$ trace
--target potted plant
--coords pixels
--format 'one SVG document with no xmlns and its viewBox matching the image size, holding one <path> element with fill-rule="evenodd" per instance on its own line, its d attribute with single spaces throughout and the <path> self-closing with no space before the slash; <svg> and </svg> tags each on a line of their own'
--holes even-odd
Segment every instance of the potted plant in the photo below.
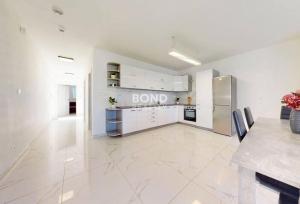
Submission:
<svg viewBox="0 0 300 204">
<path fill-rule="evenodd" d="M 180 98 L 178 97 L 176 97 L 176 104 L 180 104 L 179 103 Z"/>
<path fill-rule="evenodd" d="M 293 93 L 286 95 L 282 98 L 282 103 L 286 104 L 286 106 L 292 109 L 290 115 L 290 126 L 293 133 L 300 134 L 300 90 L 298 90 L 294 93 Z"/>
<path fill-rule="evenodd" d="M 111 108 L 115 108 L 115 104 L 117 103 L 116 99 L 112 97 L 109 97 L 109 103 L 111 104 Z"/>
</svg>

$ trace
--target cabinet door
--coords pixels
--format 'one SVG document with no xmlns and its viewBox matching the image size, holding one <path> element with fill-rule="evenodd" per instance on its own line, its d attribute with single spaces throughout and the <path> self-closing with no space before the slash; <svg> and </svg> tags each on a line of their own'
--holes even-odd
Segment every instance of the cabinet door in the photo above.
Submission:
<svg viewBox="0 0 300 204">
<path fill-rule="evenodd" d="M 184 106 L 178 106 L 178 121 L 180 122 L 184 122 Z"/>
<path fill-rule="evenodd" d="M 122 130 L 123 134 L 131 133 L 132 132 L 137 131 L 137 125 L 136 127 L 137 118 L 136 109 L 125 109 L 123 110 L 122 111 Z"/>
<path fill-rule="evenodd" d="M 173 79 L 173 86 L 174 91 L 189 91 L 189 79 L 188 75 L 183 75 L 185 76 L 174 76 Z"/>
<path fill-rule="evenodd" d="M 165 75 L 164 78 L 164 87 L 166 91 L 173 91 L 173 76 L 169 75 Z"/>
<path fill-rule="evenodd" d="M 158 108 L 160 107 L 151 107 L 149 111 L 149 126 L 150 128 L 155 127 L 159 125 L 158 116 L 159 110 Z"/>
<path fill-rule="evenodd" d="M 181 76 L 182 86 L 182 90 L 184 91 L 188 91 L 189 89 L 189 80 L 188 75 L 183 75 L 185 76 Z"/>
<path fill-rule="evenodd" d="M 178 106 L 171 106 L 171 123 L 174 123 L 178 122 Z"/>
<path fill-rule="evenodd" d="M 121 65 L 121 69 L 120 67 L 121 73 L 121 77 L 120 86 L 123 88 L 134 88 L 139 89 L 144 87 L 140 87 L 143 85 L 144 75 L 143 70 L 141 69 L 136 68 L 132 66 L 126 65 Z"/>
<path fill-rule="evenodd" d="M 136 121 L 136 125 L 135 123 L 137 131 L 146 129 L 150 127 L 149 117 L 150 113 L 149 108 L 137 108 Z"/>
<path fill-rule="evenodd" d="M 174 76 L 173 79 L 173 90 L 176 91 L 182 91 L 183 84 L 182 83 L 181 76 Z"/>
<path fill-rule="evenodd" d="M 196 97 L 197 117 L 197 125 L 203 127 L 212 129 L 213 117 L 213 91 L 212 87 L 213 79 L 213 70 L 206 70 L 204 71 L 198 72 L 196 78 Z"/>
</svg>

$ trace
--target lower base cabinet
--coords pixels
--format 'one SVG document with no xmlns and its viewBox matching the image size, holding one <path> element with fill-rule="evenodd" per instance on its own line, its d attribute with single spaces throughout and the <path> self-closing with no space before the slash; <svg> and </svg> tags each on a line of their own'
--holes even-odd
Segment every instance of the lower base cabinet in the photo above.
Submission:
<svg viewBox="0 0 300 204">
<path fill-rule="evenodd" d="M 129 133 L 138 131 L 155 127 L 169 124 L 178 122 L 178 114 L 183 115 L 183 106 L 160 106 L 158 107 L 154 107 L 136 108 L 126 109 L 122 110 L 122 134 L 127 134 Z M 179 113 L 178 108 L 182 108 L 182 113 Z"/>
</svg>

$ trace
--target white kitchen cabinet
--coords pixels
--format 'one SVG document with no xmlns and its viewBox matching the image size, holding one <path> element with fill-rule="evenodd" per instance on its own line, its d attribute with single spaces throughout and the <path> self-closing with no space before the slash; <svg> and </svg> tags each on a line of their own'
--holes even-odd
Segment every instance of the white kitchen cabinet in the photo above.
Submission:
<svg viewBox="0 0 300 204">
<path fill-rule="evenodd" d="M 213 78 L 217 76 L 218 74 L 219 73 L 214 70 L 210 69 L 211 70 L 200 71 L 202 72 L 197 72 L 196 77 L 196 105 L 197 113 L 196 111 L 197 117 L 197 126 L 198 126 L 211 129 L 213 128 Z"/>
<path fill-rule="evenodd" d="M 178 112 L 177 110 L 178 116 L 178 122 L 184 122 L 184 106 L 180 106 L 179 104 L 178 108 Z"/>
<path fill-rule="evenodd" d="M 189 91 L 190 84 L 188 75 L 180 76 L 174 76 L 169 74 L 165 74 L 153 71 L 142 69 L 129 65 L 121 64 L 120 67 L 120 88 L 141 89 L 153 90 L 166 91 Z"/>
<path fill-rule="evenodd" d="M 122 134 L 126 134 L 138 131 L 155 127 L 169 124 L 178 122 L 178 117 L 179 111 L 178 109 L 182 107 L 182 114 L 180 113 L 182 116 L 183 114 L 183 106 L 160 106 L 156 107 L 151 107 L 137 108 L 123 109 L 122 112 Z"/>
<path fill-rule="evenodd" d="M 143 70 L 132 66 L 126 65 L 121 65 L 120 70 L 120 87 L 125 88 L 142 89 L 146 89 L 144 81 L 145 79 L 145 74 Z"/>
<path fill-rule="evenodd" d="M 159 107 L 151 107 L 149 108 L 148 123 L 148 128 L 152 128 L 158 126 L 159 126 L 159 120 L 158 115 L 159 111 Z"/>
<path fill-rule="evenodd" d="M 137 125 L 137 109 L 133 108 L 129 109 L 123 109 L 122 112 L 122 134 L 126 134 L 137 131 L 138 130 Z"/>
<path fill-rule="evenodd" d="M 171 123 L 175 123 L 179 121 L 178 114 L 178 107 L 180 106 L 170 106 L 171 108 Z"/>
<path fill-rule="evenodd" d="M 174 76 L 173 79 L 173 90 L 176 91 L 180 92 L 183 91 L 189 91 L 190 89 L 190 84 L 189 77 L 188 75 L 185 75 L 181 76 Z"/>
</svg>

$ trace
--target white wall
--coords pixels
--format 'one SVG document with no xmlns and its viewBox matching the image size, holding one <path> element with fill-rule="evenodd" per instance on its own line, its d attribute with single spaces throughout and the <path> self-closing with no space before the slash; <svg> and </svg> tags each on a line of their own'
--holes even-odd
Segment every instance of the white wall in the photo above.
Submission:
<svg viewBox="0 0 300 204">
<path fill-rule="evenodd" d="M 51 116 L 49 112 L 52 98 L 51 95 L 48 70 L 42 58 L 39 54 L 39 50 L 35 45 L 30 37 L 29 32 L 24 33 L 20 33 L 19 28 L 19 21 L 14 14 L 10 13 L 3 1 L 0 1 L 0 91 L 0 145 L 0 178 L 4 175 L 25 150 L 31 142 L 47 125 L 50 120 Z M 16 92 L 21 88 L 21 93 Z"/>
<path fill-rule="evenodd" d="M 69 108 L 70 90 L 70 86 L 66 85 L 58 85 L 57 88 L 57 110 L 58 108 L 57 116 L 60 117 L 69 115 Z"/>
<path fill-rule="evenodd" d="M 281 97 L 285 94 L 300 88 L 300 39 L 296 39 L 291 41 L 265 48 L 249 52 L 239 55 L 206 64 L 200 67 L 194 67 L 183 71 L 182 73 L 187 73 L 192 74 L 194 78 L 196 72 L 207 69 L 215 69 L 219 71 L 221 75 L 234 75 L 237 79 L 237 101 L 238 108 L 242 108 L 246 106 L 250 106 L 255 118 L 260 117 L 264 117 L 279 118 L 281 103 Z M 195 96 L 195 91 L 187 94 L 190 95 Z M 181 97 L 185 97 L 184 93 Z"/>
<path fill-rule="evenodd" d="M 120 106 L 132 105 L 132 94 L 135 93 L 141 94 L 142 93 L 162 93 L 167 94 L 169 101 L 168 99 L 167 103 L 174 103 L 176 95 L 175 93 L 167 92 L 144 91 L 140 90 L 130 90 L 124 89 L 108 88 L 106 79 L 107 73 L 107 62 L 116 62 L 122 64 L 126 64 L 145 69 L 146 69 L 175 75 L 179 73 L 165 68 L 146 63 L 126 57 L 122 56 L 109 52 L 103 50 L 97 49 L 94 55 L 94 59 L 92 77 L 92 135 L 105 135 L 105 108 L 109 107 L 108 101 L 108 97 L 111 96 L 116 98 Z"/>
</svg>

